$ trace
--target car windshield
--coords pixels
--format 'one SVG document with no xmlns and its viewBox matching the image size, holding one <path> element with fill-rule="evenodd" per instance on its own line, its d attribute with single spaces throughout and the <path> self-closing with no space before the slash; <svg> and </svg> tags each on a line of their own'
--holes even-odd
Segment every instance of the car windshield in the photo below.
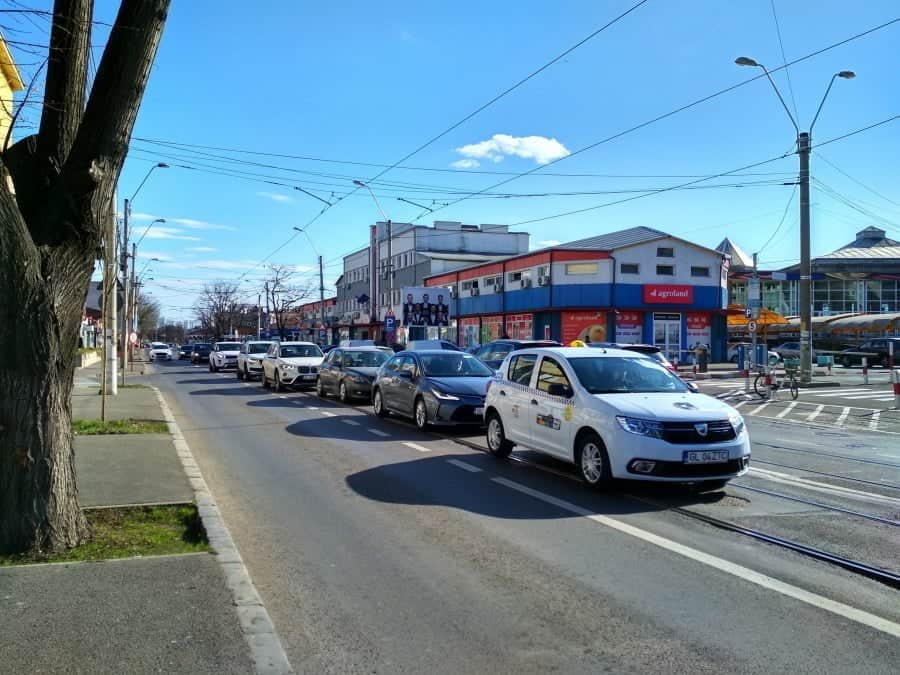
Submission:
<svg viewBox="0 0 900 675">
<path fill-rule="evenodd" d="M 283 358 L 308 357 L 319 357 L 323 356 L 321 351 L 316 345 L 283 345 L 280 349 L 280 356 Z"/>
<path fill-rule="evenodd" d="M 255 344 L 250 344 L 248 347 L 248 352 L 252 354 L 262 353 L 266 353 L 269 345 L 266 343 L 257 343 Z"/>
<path fill-rule="evenodd" d="M 152 343 L 152 348 L 155 349 L 168 349 L 168 345 L 167 345 L 163 343 Z"/>
<path fill-rule="evenodd" d="M 421 356 L 422 365 L 426 376 L 439 377 L 489 377 L 493 375 L 493 371 L 471 354 L 448 352 L 440 354 L 426 354 Z"/>
<path fill-rule="evenodd" d="M 380 350 L 367 350 L 365 351 L 349 351 L 344 353 L 342 363 L 344 367 L 379 367 L 389 358 L 390 354 Z"/>
<path fill-rule="evenodd" d="M 210 345 L 207 343 L 197 343 L 192 347 L 196 350 L 203 349 L 209 349 Z"/>
<path fill-rule="evenodd" d="M 687 392 L 688 388 L 682 380 L 663 368 L 654 359 L 639 357 L 581 357 L 569 359 L 578 379 L 588 392 L 592 394 L 625 393 L 658 393 Z"/>
<path fill-rule="evenodd" d="M 240 343 L 218 343 L 217 347 L 218 351 L 236 351 L 240 350 Z"/>
</svg>

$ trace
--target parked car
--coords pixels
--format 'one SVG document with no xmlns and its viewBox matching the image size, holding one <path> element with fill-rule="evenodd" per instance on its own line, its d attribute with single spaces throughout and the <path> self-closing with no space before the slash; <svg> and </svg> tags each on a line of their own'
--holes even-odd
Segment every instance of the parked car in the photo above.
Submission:
<svg viewBox="0 0 900 675">
<path fill-rule="evenodd" d="M 730 362 L 736 364 L 738 363 L 738 349 L 739 345 L 745 345 L 748 349 L 751 347 L 751 343 L 734 343 L 728 346 L 727 358 Z M 775 366 L 783 359 L 779 352 L 769 349 L 767 350 L 769 366 Z"/>
<path fill-rule="evenodd" d="M 720 488 L 729 480 L 748 472 L 752 446 L 741 414 L 722 400 L 701 393 L 653 360 L 627 350 L 579 348 L 526 349 L 509 355 L 489 388 L 485 405 L 488 451 L 505 458 L 517 444 L 575 464 L 586 484 L 599 487 L 615 479 L 700 483 L 703 488 Z"/>
<path fill-rule="evenodd" d="M 398 353 L 383 365 L 373 385 L 372 391 L 374 411 L 380 418 L 392 413 L 413 419 L 417 427 L 424 430 L 428 425 L 482 424 L 483 418 L 485 391 L 494 372 L 475 356 L 452 350 L 429 350 L 425 351 L 406 351 Z"/>
<path fill-rule="evenodd" d="M 893 343 L 894 364 L 900 363 L 900 337 L 888 337 L 884 338 L 874 338 L 865 341 L 857 347 L 844 350 L 835 360 L 845 367 L 862 364 L 862 353 L 867 353 L 867 365 L 879 365 L 886 368 L 889 364 L 890 358 L 890 344 Z"/>
<path fill-rule="evenodd" d="M 447 340 L 416 340 L 414 341 L 410 341 L 406 346 L 405 351 L 443 350 L 458 351 L 465 351 L 454 343 Z"/>
<path fill-rule="evenodd" d="M 262 371 L 262 362 L 272 341 L 248 341 L 241 344 L 236 363 L 236 372 L 238 380 L 244 380 L 261 375 Z"/>
<path fill-rule="evenodd" d="M 633 344 L 598 342 L 593 342 L 586 345 L 591 348 L 604 348 L 621 349 L 638 353 L 643 354 L 656 361 L 661 365 L 672 372 L 678 375 L 678 369 L 668 360 L 660 347 L 654 345 L 637 343 Z"/>
<path fill-rule="evenodd" d="M 800 342 L 786 342 L 774 347 L 773 351 L 778 354 L 780 360 L 789 359 L 799 359 L 800 357 L 801 346 Z M 817 357 L 817 353 L 816 349 L 811 349 L 811 357 L 814 361 Z"/>
<path fill-rule="evenodd" d="M 178 354 L 178 359 L 182 360 L 186 358 L 190 360 L 193 349 L 193 344 L 185 344 L 179 349 Z"/>
<path fill-rule="evenodd" d="M 151 361 L 156 359 L 165 360 L 171 360 L 172 356 L 172 352 L 168 344 L 158 342 L 154 342 L 150 344 L 149 353 L 149 358 Z"/>
<path fill-rule="evenodd" d="M 196 343 L 192 345 L 191 358 L 191 363 L 197 364 L 207 360 L 212 349 L 211 343 Z"/>
<path fill-rule="evenodd" d="M 360 398 L 371 399 L 372 384 L 381 366 L 395 353 L 390 348 L 370 347 L 338 348 L 334 349 L 328 354 L 319 370 L 316 389 L 318 395 L 324 397 L 330 394 L 338 395 L 342 402 Z"/>
<path fill-rule="evenodd" d="M 209 356 L 209 368 L 210 372 L 217 372 L 221 369 L 232 368 L 236 368 L 238 354 L 242 344 L 238 342 L 215 342 Z"/>
<path fill-rule="evenodd" d="M 543 347 L 552 347 L 561 346 L 559 342 L 549 340 L 530 340 L 508 339 L 498 339 L 484 345 L 475 352 L 475 355 L 490 367 L 495 370 L 499 367 L 505 358 L 512 352 L 523 349 Z"/>
<path fill-rule="evenodd" d="M 274 342 L 270 345 L 262 363 L 263 369 L 261 378 L 263 387 L 268 388 L 271 384 L 276 392 L 288 387 L 313 387 L 316 383 L 319 367 L 323 363 L 324 355 L 316 344 L 309 342 L 285 341 L 287 342 Z"/>
<path fill-rule="evenodd" d="M 336 348 L 336 345 L 325 345 L 320 347 L 321 351 L 326 355 Z"/>
</svg>

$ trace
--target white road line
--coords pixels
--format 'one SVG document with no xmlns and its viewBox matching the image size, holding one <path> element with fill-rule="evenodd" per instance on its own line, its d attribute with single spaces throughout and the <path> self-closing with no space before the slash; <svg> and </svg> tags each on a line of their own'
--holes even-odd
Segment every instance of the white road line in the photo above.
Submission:
<svg viewBox="0 0 900 675">
<path fill-rule="evenodd" d="M 716 556 L 711 555 L 603 515 L 595 514 L 574 504 L 567 502 L 501 477 L 495 477 L 493 481 L 569 512 L 579 515 L 627 535 L 690 559 L 764 588 L 861 624 L 900 639 L 900 624 L 859 609 L 808 591 Z"/>
<path fill-rule="evenodd" d="M 741 407 L 747 403 L 747 400 L 743 400 L 734 404 L 732 407 L 733 407 L 736 409 Z"/>
<path fill-rule="evenodd" d="M 353 426 L 360 426 L 360 423 L 352 419 L 345 418 L 341 420 L 344 423 Z"/>
<path fill-rule="evenodd" d="M 780 419 L 786 416 L 796 407 L 797 403 L 795 402 L 790 402 L 781 412 L 776 415 L 776 418 Z"/>
<path fill-rule="evenodd" d="M 819 492 L 846 497 L 855 497 L 866 501 L 875 502 L 896 506 L 900 506 L 900 499 L 874 493 L 857 490 L 833 484 L 819 482 L 789 474 L 751 466 L 750 472 L 754 475 L 764 478 L 769 481 L 801 487 Z"/>
<path fill-rule="evenodd" d="M 338 416 L 334 413 L 328 412 L 329 411 L 324 411 L 321 413 L 323 416 L 330 417 L 335 417 Z"/>
<path fill-rule="evenodd" d="M 447 462 L 462 469 L 472 473 L 483 472 L 480 468 L 462 461 L 454 459 L 448 459 Z"/>
<path fill-rule="evenodd" d="M 430 449 L 421 445 L 411 442 L 403 442 L 402 444 L 407 447 L 416 450 L 420 452 L 430 452 Z"/>
<path fill-rule="evenodd" d="M 811 422 L 815 420 L 824 409 L 825 406 L 821 404 L 817 405 L 815 410 L 806 417 L 806 422 Z"/>
<path fill-rule="evenodd" d="M 303 406 L 309 410 L 314 411 L 316 411 L 320 409 L 316 406 L 310 406 L 298 403 L 298 405 L 305 405 Z"/>
<path fill-rule="evenodd" d="M 278 398 L 282 399 L 286 399 L 289 397 L 282 395 L 278 395 Z"/>
<path fill-rule="evenodd" d="M 372 428 L 368 428 L 367 430 L 371 433 L 377 436 L 382 437 L 390 437 L 390 434 L 380 430 Z"/>
<path fill-rule="evenodd" d="M 835 422 L 836 426 L 842 426 L 846 420 L 850 413 L 851 409 L 850 407 L 844 407 L 841 413 Z"/>
<path fill-rule="evenodd" d="M 880 412 L 872 413 L 869 423 L 869 429 L 873 430 L 877 429 L 880 418 Z"/>
<path fill-rule="evenodd" d="M 857 394 L 841 397 L 850 400 L 856 400 L 878 398 L 882 398 L 888 395 L 884 392 L 873 392 L 868 394 Z"/>
<path fill-rule="evenodd" d="M 760 411 L 764 410 L 766 407 L 770 405 L 770 403 L 764 403 L 758 406 L 748 413 L 749 416 L 754 416 L 758 415 Z"/>
<path fill-rule="evenodd" d="M 842 390 L 836 387 L 835 391 L 824 393 L 811 394 L 812 396 L 819 397 L 842 397 L 847 394 L 855 394 L 870 393 L 873 391 L 870 389 L 854 389 Z"/>
</svg>

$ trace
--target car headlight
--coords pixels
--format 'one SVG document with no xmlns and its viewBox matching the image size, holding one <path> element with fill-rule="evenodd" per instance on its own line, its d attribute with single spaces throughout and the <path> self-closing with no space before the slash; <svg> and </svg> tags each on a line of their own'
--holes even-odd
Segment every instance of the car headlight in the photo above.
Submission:
<svg viewBox="0 0 900 675">
<path fill-rule="evenodd" d="M 616 419 L 623 430 L 630 433 L 655 438 L 662 438 L 663 425 L 659 422 L 645 420 L 617 415 Z"/>
<path fill-rule="evenodd" d="M 745 429 L 745 423 L 743 417 L 736 411 L 734 411 L 729 414 L 729 420 L 735 432 L 736 436 L 740 436 Z"/>
<path fill-rule="evenodd" d="M 362 375 L 353 374 L 348 377 L 353 382 L 359 384 L 365 384 L 370 382 L 369 378 Z"/>
<path fill-rule="evenodd" d="M 453 394 L 444 392 L 436 388 L 432 388 L 431 393 L 437 398 L 441 400 L 459 400 L 459 397 Z"/>
<path fill-rule="evenodd" d="M 295 371 L 297 368 L 297 366 L 290 364 L 281 364 L 282 369 L 286 371 Z"/>
</svg>

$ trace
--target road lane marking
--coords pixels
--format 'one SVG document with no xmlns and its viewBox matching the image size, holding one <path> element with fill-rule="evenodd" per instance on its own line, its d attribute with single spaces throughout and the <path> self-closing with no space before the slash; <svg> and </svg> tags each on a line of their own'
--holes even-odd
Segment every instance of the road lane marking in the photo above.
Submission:
<svg viewBox="0 0 900 675">
<path fill-rule="evenodd" d="M 324 411 L 321 413 L 323 416 L 330 417 L 335 417 L 338 416 L 334 413 L 328 412 L 329 411 Z"/>
<path fill-rule="evenodd" d="M 739 402 L 734 404 L 732 407 L 733 407 L 736 409 L 737 409 L 745 405 L 748 402 L 745 400 Z"/>
<path fill-rule="evenodd" d="M 416 450 L 420 452 L 430 452 L 430 449 L 421 445 L 411 442 L 403 442 L 403 445 L 412 449 Z"/>
<path fill-rule="evenodd" d="M 352 419 L 345 418 L 341 420 L 344 423 L 353 426 L 360 426 L 360 423 Z"/>
<path fill-rule="evenodd" d="M 877 413 L 873 413 L 869 422 L 869 429 L 873 430 L 877 429 L 880 418 L 880 412 L 875 412 Z"/>
<path fill-rule="evenodd" d="M 776 418 L 780 419 L 786 416 L 796 407 L 797 403 L 791 401 L 785 409 L 776 415 Z"/>
<path fill-rule="evenodd" d="M 784 473 L 756 467 L 750 467 L 750 473 L 773 482 L 802 487 L 819 492 L 846 497 L 854 497 L 868 501 L 872 501 L 900 507 L 900 499 L 874 493 L 862 491 L 834 484 L 820 482 Z"/>
<path fill-rule="evenodd" d="M 390 434 L 380 430 L 372 428 L 368 428 L 367 430 L 371 433 L 377 436 L 382 437 L 390 437 Z"/>
<path fill-rule="evenodd" d="M 867 394 L 855 394 L 842 397 L 851 400 L 858 400 L 869 399 L 882 398 L 888 395 L 884 392 L 874 392 Z"/>
<path fill-rule="evenodd" d="M 758 406 L 748 413 L 749 416 L 754 416 L 758 415 L 760 411 L 764 410 L 766 407 L 770 405 L 770 403 L 764 403 Z"/>
<path fill-rule="evenodd" d="M 312 411 L 317 411 L 320 409 L 316 406 L 312 406 L 306 405 L 298 402 L 298 405 L 300 405 Z"/>
<path fill-rule="evenodd" d="M 819 404 L 814 411 L 807 416 L 806 419 L 807 422 L 811 422 L 815 420 L 824 409 L 825 405 Z"/>
<path fill-rule="evenodd" d="M 832 392 L 824 393 L 812 394 L 812 396 L 819 397 L 842 397 L 847 394 L 853 394 L 870 393 L 873 391 L 870 389 L 849 389 L 847 390 L 840 390 Z"/>
<path fill-rule="evenodd" d="M 844 407 L 840 415 L 835 422 L 836 426 L 842 426 L 846 420 L 850 413 L 851 409 L 850 407 Z"/>
<path fill-rule="evenodd" d="M 764 588 L 896 637 L 900 639 L 900 624 L 848 605 L 805 590 L 743 566 L 706 553 L 606 516 L 593 513 L 581 507 L 501 477 L 494 477 L 492 481 L 574 514 L 579 515 L 627 535 L 690 559 Z"/>
<path fill-rule="evenodd" d="M 480 468 L 462 461 L 454 459 L 448 459 L 447 462 L 464 470 L 472 473 L 483 472 Z"/>
<path fill-rule="evenodd" d="M 282 399 L 286 399 L 289 397 L 282 395 L 278 395 L 278 398 Z"/>
</svg>

